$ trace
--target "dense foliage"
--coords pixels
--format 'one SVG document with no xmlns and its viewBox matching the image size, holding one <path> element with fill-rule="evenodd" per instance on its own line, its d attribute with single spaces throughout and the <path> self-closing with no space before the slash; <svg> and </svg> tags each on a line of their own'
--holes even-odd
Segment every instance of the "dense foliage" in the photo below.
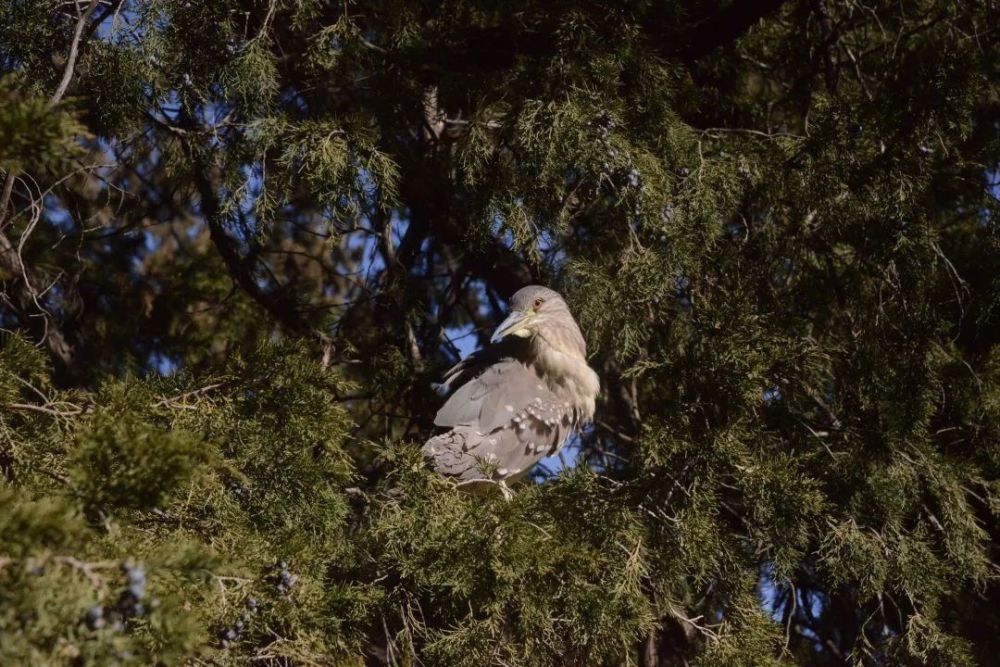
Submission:
<svg viewBox="0 0 1000 667">
<path fill-rule="evenodd" d="M 990 665 L 1000 653 L 1000 37 L 994 0 L 626 0 L 616 3 L 556 0 L 212 0 L 3 0 L 0 20 L 0 665 L 330 665 Z M 511 291 L 532 281 L 554 286 L 568 296 L 604 385 L 596 422 L 564 456 L 566 465 L 545 467 L 513 497 L 463 494 L 427 470 L 418 453 L 440 400 L 432 385 L 460 354 L 485 341 Z"/>
</svg>

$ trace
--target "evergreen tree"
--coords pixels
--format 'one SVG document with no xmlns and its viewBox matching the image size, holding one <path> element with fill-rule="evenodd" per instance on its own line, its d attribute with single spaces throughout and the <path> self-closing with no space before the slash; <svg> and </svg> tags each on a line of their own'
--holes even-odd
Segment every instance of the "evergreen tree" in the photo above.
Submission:
<svg viewBox="0 0 1000 667">
<path fill-rule="evenodd" d="M 1000 11 L 994 0 L 624 0 L 620 2 L 357 0 L 3 0 L 0 23 L 0 665 L 992 665 L 1000 652 Z M 594 426 L 507 502 L 498 494 L 466 495 L 427 469 L 419 454 L 441 400 L 432 386 L 461 354 L 486 341 L 510 293 L 527 283 L 546 283 L 565 294 L 586 336 L 603 387 Z"/>
</svg>

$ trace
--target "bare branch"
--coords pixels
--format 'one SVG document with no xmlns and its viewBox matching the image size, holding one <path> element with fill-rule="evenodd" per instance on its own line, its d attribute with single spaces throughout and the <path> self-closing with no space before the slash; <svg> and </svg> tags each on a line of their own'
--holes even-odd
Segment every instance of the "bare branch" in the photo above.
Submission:
<svg viewBox="0 0 1000 667">
<path fill-rule="evenodd" d="M 182 401 L 189 398 L 201 396 L 221 387 L 225 386 L 226 382 L 216 382 L 194 390 L 170 397 L 165 397 L 153 404 L 152 408 L 161 407 L 188 407 Z"/>
<path fill-rule="evenodd" d="M 40 405 L 17 403 L 8 403 L 3 406 L 10 409 L 19 410 L 34 411 L 60 417 L 66 417 L 79 415 L 83 412 L 83 408 L 69 403 L 60 402 L 49 405 L 66 405 L 71 406 L 65 410 L 61 410 L 45 405 Z"/>
<path fill-rule="evenodd" d="M 84 29 L 92 13 L 100 3 L 100 0 L 91 0 L 90 4 L 78 19 L 64 70 L 63 75 L 56 90 L 50 99 L 50 105 L 53 106 L 59 103 L 64 95 L 69 85 L 72 78 Z"/>
</svg>

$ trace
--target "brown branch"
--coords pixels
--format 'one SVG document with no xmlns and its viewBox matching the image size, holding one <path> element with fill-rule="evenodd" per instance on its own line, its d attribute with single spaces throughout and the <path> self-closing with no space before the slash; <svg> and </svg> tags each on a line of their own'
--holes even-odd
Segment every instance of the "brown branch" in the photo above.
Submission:
<svg viewBox="0 0 1000 667">
<path fill-rule="evenodd" d="M 49 102 L 50 106 L 54 106 L 60 102 L 66 91 L 72 78 L 84 29 L 91 15 L 100 3 L 100 0 L 92 0 L 85 11 L 79 16 L 71 43 L 70 48 L 63 75 L 57 88 Z"/>
<path fill-rule="evenodd" d="M 211 175 L 212 168 L 194 145 L 194 134 L 198 128 L 193 118 L 184 115 L 180 126 L 167 123 L 149 113 L 149 121 L 175 135 L 180 142 L 184 154 L 193 165 L 192 176 L 200 199 L 201 211 L 209 230 L 209 236 L 233 281 L 249 296 L 289 332 L 298 335 L 309 335 L 325 343 L 327 337 L 321 332 L 310 327 L 303 317 L 293 297 L 279 285 L 277 289 L 266 290 L 259 285 L 254 270 L 259 249 L 254 247 L 246 257 L 242 256 L 235 242 L 225 230 L 221 203 Z"/>
<path fill-rule="evenodd" d="M 66 565 L 79 572 L 85 577 L 93 588 L 100 589 L 103 585 L 103 581 L 99 575 L 93 570 L 98 569 L 105 569 L 115 567 L 115 563 L 106 562 L 96 563 L 89 563 L 70 556 L 54 556 L 53 561 L 60 564 Z"/>
<path fill-rule="evenodd" d="M 2 231 L 10 201 L 14 183 L 16 178 L 13 169 L 7 172 L 5 179 L 2 192 L 0 192 L 0 231 Z"/>
<path fill-rule="evenodd" d="M 23 319 L 24 326 L 32 333 L 32 337 L 45 343 L 51 353 L 57 360 L 65 365 L 69 365 L 72 359 L 72 348 L 65 336 L 55 325 L 53 315 L 40 306 L 36 301 L 36 295 L 30 283 L 30 273 L 25 266 L 19 253 L 6 235 L 0 232 L 0 272 L 10 276 L 7 282 L 11 287 L 9 295 L 6 291 L 2 294 Z"/>
<path fill-rule="evenodd" d="M 224 263 L 231 278 L 259 305 L 276 319 L 281 325 L 292 333 L 305 334 L 311 329 L 302 319 L 295 305 L 294 300 L 282 293 L 280 289 L 267 291 L 258 284 L 253 268 L 255 262 L 253 253 L 246 257 L 241 255 L 234 242 L 225 231 L 221 217 L 221 208 L 218 196 L 207 173 L 205 165 L 200 165 L 195 169 L 194 179 L 200 195 L 202 213 L 208 226 L 210 239 Z"/>
<path fill-rule="evenodd" d="M 216 382 L 194 390 L 170 397 L 164 397 L 152 405 L 153 408 L 175 405 L 180 406 L 184 406 L 178 402 L 188 398 L 200 396 L 204 394 L 225 386 L 227 382 Z"/>
<path fill-rule="evenodd" d="M 658 663 L 657 633 L 656 629 L 649 632 L 643 645 L 643 653 L 642 657 L 643 663 L 643 667 L 657 667 Z"/>
<path fill-rule="evenodd" d="M 72 79 L 84 29 L 90 16 L 96 7 L 100 4 L 100 0 L 92 0 L 87 8 L 78 18 L 61 80 L 49 101 L 49 106 L 54 107 L 61 101 Z M 6 217 L 15 178 L 14 171 L 10 170 L 6 175 L 2 192 L 0 192 L 0 229 L 2 227 Z"/>
<path fill-rule="evenodd" d="M 256 303 L 275 319 L 290 334 L 314 338 L 325 346 L 330 341 L 325 334 L 310 325 L 294 296 L 283 284 L 268 290 L 259 285 L 255 271 L 259 249 L 253 247 L 245 257 L 240 252 L 236 243 L 225 230 L 219 198 L 210 176 L 210 168 L 201 158 L 197 158 L 188 136 L 182 135 L 182 143 L 186 153 L 195 165 L 193 176 L 200 197 L 201 211 L 208 226 L 210 239 L 234 282 Z M 264 265 L 264 270 L 270 272 L 269 266 Z"/>
<path fill-rule="evenodd" d="M 62 417 L 76 416 L 82 413 L 83 409 L 78 406 L 66 403 L 72 407 L 66 410 L 58 410 L 52 407 L 31 404 L 13 403 L 8 403 L 3 406 L 9 409 L 18 410 L 33 411 L 48 414 L 53 416 Z"/>
</svg>

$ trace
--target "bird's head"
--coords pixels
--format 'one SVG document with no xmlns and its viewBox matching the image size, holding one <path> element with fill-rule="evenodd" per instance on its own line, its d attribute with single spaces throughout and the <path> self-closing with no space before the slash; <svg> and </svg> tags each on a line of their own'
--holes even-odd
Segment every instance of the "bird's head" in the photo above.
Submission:
<svg viewBox="0 0 1000 667">
<path fill-rule="evenodd" d="M 581 333 L 566 303 L 558 292 L 543 286 L 534 285 L 523 288 L 514 294 L 510 301 L 510 311 L 507 317 L 497 328 L 490 341 L 495 343 L 508 336 L 531 338 L 540 337 L 553 346 L 562 351 L 585 357 L 586 349 Z"/>
</svg>

